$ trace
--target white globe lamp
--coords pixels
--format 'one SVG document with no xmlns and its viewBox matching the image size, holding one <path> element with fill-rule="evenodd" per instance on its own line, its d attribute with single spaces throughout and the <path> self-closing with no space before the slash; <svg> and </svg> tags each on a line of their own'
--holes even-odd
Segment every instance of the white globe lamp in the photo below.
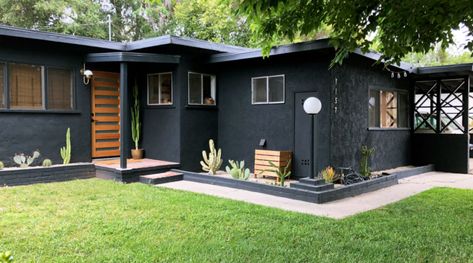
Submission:
<svg viewBox="0 0 473 263">
<path fill-rule="evenodd" d="M 304 111 L 308 114 L 315 115 L 313 114 L 317 114 L 321 111 L 322 107 L 321 101 L 318 98 L 314 97 L 309 97 L 304 101 L 303 106 Z"/>
</svg>

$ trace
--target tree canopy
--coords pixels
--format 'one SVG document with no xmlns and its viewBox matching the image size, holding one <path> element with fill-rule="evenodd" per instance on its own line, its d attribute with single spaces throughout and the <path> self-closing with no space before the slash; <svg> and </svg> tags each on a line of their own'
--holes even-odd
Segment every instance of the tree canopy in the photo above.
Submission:
<svg viewBox="0 0 473 263">
<path fill-rule="evenodd" d="M 254 39 L 260 39 L 266 55 L 272 46 L 280 39 L 286 37 L 292 40 L 301 35 L 312 35 L 325 25 L 332 27 L 330 35 L 332 44 L 338 49 L 334 62 L 341 63 L 348 53 L 358 48 L 366 52 L 376 44 L 377 50 L 383 54 L 382 59 L 389 63 L 398 63 L 404 57 L 410 53 L 426 53 L 440 42 L 443 49 L 453 42 L 452 29 L 458 29 L 461 24 L 468 28 L 469 36 L 473 37 L 473 5 L 470 0 L 433 0 L 429 1 L 415 0 L 403 0 L 399 1 L 383 0 L 289 0 L 235 0 L 233 4 L 241 14 L 247 16 L 252 28 Z M 469 51 L 473 50 L 473 38 L 466 44 Z"/>
</svg>

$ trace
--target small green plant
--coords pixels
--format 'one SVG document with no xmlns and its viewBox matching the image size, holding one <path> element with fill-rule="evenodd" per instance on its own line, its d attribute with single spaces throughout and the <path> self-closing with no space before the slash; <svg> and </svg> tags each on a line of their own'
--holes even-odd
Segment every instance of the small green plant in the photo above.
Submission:
<svg viewBox="0 0 473 263">
<path fill-rule="evenodd" d="M 231 168 L 228 166 L 226 166 L 226 172 L 230 174 L 233 178 L 241 180 L 248 180 L 250 176 L 250 171 L 247 167 L 245 170 L 245 163 L 244 161 L 236 162 L 238 161 L 229 160 L 229 165 L 230 163 Z"/>
<path fill-rule="evenodd" d="M 19 154 L 17 154 L 13 157 L 13 161 L 17 164 L 18 164 L 20 168 L 26 168 L 30 166 L 35 160 L 36 159 L 40 156 L 40 152 L 38 151 L 34 151 L 32 155 L 33 156 L 28 156 L 23 153 Z"/>
<path fill-rule="evenodd" d="M 203 161 L 200 161 L 203 171 L 207 171 L 210 175 L 214 175 L 216 172 L 221 166 L 223 161 L 221 158 L 221 149 L 216 150 L 215 147 L 214 142 L 211 138 L 209 141 L 209 147 L 210 151 L 208 155 L 207 156 L 206 150 L 202 151 Z"/>
<path fill-rule="evenodd" d="M 260 174 L 264 173 L 265 172 L 272 172 L 276 174 L 279 182 L 280 184 L 280 186 L 284 186 L 286 178 L 290 177 L 291 173 L 292 173 L 290 170 L 292 160 L 290 159 L 284 168 L 282 169 L 276 165 L 271 161 L 268 161 L 269 164 L 272 169 L 267 169 L 260 172 Z"/>
<path fill-rule="evenodd" d="M 60 150 L 61 157 L 63 160 L 63 164 L 69 164 L 71 159 L 71 149 L 70 132 L 70 128 L 68 128 L 66 132 L 66 146 L 62 147 Z"/>
<path fill-rule="evenodd" d="M 364 177 L 369 177 L 371 174 L 371 172 L 369 164 L 370 159 L 373 154 L 375 150 L 374 148 L 369 148 L 368 146 L 364 145 L 361 147 L 361 151 L 360 170 L 360 174 Z"/>
<path fill-rule="evenodd" d="M 4 167 L 5 167 L 3 162 L 1 160 L 0 163 L 0 170 L 4 169 Z"/>
<path fill-rule="evenodd" d="M 321 171 L 321 176 L 325 181 L 327 183 L 332 183 L 337 180 L 338 180 L 338 176 L 337 176 L 333 167 L 329 166 L 327 167 Z"/>
<path fill-rule="evenodd" d="M 43 168 L 44 167 L 48 167 L 52 166 L 52 161 L 49 159 L 44 159 L 42 163 Z"/>
<path fill-rule="evenodd" d="M 0 253 L 0 262 L 3 263 L 9 263 L 13 262 L 13 256 L 11 252 L 9 251 L 4 252 Z"/>
<path fill-rule="evenodd" d="M 134 103 L 131 108 L 131 131 L 132 139 L 135 145 L 135 149 L 137 150 L 139 149 L 139 145 L 141 128 L 142 125 L 140 119 L 140 106 L 138 86 L 135 82 L 135 84 L 133 89 L 133 93 Z"/>
</svg>

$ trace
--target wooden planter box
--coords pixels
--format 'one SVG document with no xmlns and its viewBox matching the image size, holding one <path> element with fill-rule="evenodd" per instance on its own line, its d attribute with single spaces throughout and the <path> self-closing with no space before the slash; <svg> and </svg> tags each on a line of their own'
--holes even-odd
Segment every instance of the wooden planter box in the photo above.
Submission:
<svg viewBox="0 0 473 263">
<path fill-rule="evenodd" d="M 270 166 L 269 161 L 270 161 L 280 168 L 280 170 L 283 170 L 287 164 L 292 158 L 292 151 L 285 151 L 263 150 L 255 150 L 255 160 L 254 173 L 255 177 L 273 177 L 277 178 L 277 174 L 269 171 L 264 170 L 275 170 Z M 291 170 L 291 167 L 288 168 Z"/>
</svg>

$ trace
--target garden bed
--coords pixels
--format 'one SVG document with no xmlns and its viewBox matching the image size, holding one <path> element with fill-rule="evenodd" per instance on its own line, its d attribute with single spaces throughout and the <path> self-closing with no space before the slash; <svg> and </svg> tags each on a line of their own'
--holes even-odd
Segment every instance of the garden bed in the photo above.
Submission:
<svg viewBox="0 0 473 263">
<path fill-rule="evenodd" d="M 312 191 L 280 186 L 261 181 L 253 180 L 238 180 L 224 174 L 212 175 L 180 170 L 174 170 L 183 174 L 183 180 L 222 186 L 256 192 L 277 196 L 315 203 L 324 203 L 362 194 L 377 190 L 397 184 L 399 179 L 431 171 L 433 171 L 433 164 L 419 167 L 408 167 L 397 170 L 393 173 L 369 180 L 349 185 L 336 185 L 336 188 L 319 191 Z"/>
<path fill-rule="evenodd" d="M 25 185 L 37 183 L 44 183 L 66 181 L 70 180 L 91 178 L 95 177 L 95 166 L 91 163 L 73 163 L 75 164 L 61 165 L 55 165 L 48 167 L 40 167 L 42 166 L 23 168 L 5 168 L 0 171 L 0 186 L 10 186 Z"/>
</svg>

